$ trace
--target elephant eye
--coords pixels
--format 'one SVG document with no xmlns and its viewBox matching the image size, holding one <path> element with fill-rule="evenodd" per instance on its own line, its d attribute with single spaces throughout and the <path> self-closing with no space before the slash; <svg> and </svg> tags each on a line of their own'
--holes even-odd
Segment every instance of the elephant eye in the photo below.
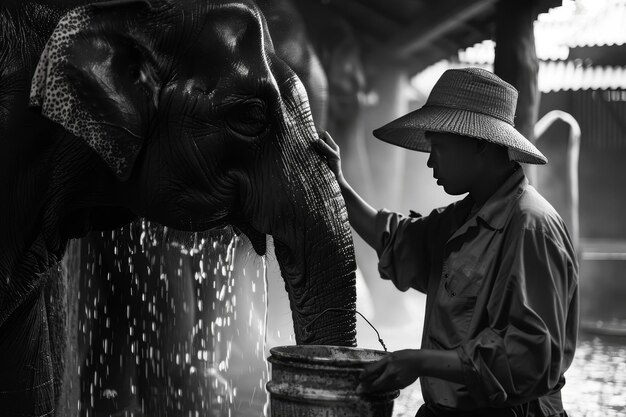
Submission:
<svg viewBox="0 0 626 417">
<path fill-rule="evenodd" d="M 228 125 L 234 132 L 247 137 L 257 137 L 266 129 L 267 121 L 266 107 L 264 102 L 258 99 L 251 99 L 231 110 L 227 118 Z"/>
</svg>

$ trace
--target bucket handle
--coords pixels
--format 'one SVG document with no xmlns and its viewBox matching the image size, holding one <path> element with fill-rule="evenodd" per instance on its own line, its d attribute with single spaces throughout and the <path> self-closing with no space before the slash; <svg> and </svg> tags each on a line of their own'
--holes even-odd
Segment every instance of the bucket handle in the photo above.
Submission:
<svg viewBox="0 0 626 417">
<path fill-rule="evenodd" d="M 376 333 L 379 342 L 382 346 L 385 352 L 387 352 L 387 349 L 378 331 L 368 319 L 356 309 L 352 310 L 350 309 L 334 307 L 331 307 L 324 310 L 312 319 L 309 323 L 304 326 L 305 331 L 318 319 L 327 312 L 332 311 L 355 312 L 361 316 L 372 328 Z"/>
</svg>

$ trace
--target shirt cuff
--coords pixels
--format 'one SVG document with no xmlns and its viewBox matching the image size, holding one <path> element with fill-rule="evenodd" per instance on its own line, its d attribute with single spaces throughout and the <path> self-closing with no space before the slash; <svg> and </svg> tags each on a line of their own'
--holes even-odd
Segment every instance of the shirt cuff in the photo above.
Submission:
<svg viewBox="0 0 626 417">
<path fill-rule="evenodd" d="M 375 249 L 378 256 L 380 258 L 385 248 L 387 239 L 391 233 L 391 229 L 390 225 L 392 217 L 397 216 L 397 214 L 389 211 L 383 208 L 377 212 L 375 219 L 375 227 L 376 245 Z"/>
</svg>

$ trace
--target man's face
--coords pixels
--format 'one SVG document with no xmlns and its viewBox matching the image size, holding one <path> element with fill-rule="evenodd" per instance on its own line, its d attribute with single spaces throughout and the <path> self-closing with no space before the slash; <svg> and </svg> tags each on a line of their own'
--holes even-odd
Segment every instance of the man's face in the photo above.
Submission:
<svg viewBox="0 0 626 417">
<path fill-rule="evenodd" d="M 427 132 L 426 137 L 431 143 L 431 152 L 427 163 L 428 167 L 433 168 L 433 175 L 437 180 L 437 184 L 442 186 L 446 192 L 451 195 L 458 195 L 466 193 L 470 191 L 471 186 L 475 181 L 477 171 L 476 163 L 479 152 L 478 140 L 450 133 L 443 133 Z"/>
</svg>

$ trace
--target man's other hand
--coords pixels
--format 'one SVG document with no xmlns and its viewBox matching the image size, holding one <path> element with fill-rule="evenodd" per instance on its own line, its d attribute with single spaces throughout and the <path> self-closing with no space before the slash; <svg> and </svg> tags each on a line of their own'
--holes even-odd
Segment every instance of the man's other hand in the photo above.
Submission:
<svg viewBox="0 0 626 417">
<path fill-rule="evenodd" d="M 360 375 L 360 383 L 357 389 L 357 394 L 377 392 L 390 391 L 404 388 L 416 381 L 419 376 L 419 350 L 413 349 L 407 349 L 390 353 L 380 360 L 366 367 Z"/>
</svg>

